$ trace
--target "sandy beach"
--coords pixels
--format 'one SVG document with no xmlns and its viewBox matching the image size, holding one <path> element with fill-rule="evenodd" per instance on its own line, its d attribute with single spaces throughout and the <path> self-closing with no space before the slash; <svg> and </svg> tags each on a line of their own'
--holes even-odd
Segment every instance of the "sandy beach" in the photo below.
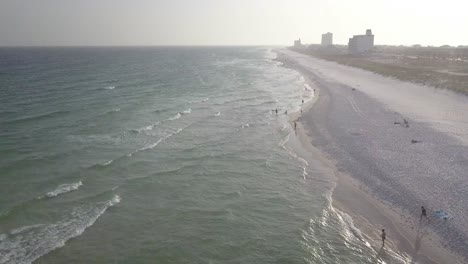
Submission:
<svg viewBox="0 0 468 264">
<path fill-rule="evenodd" d="M 369 242 L 376 252 L 375 263 L 393 263 L 396 252 L 401 259 L 397 263 L 467 263 L 468 233 L 468 213 L 463 201 L 467 201 L 466 182 L 468 167 L 468 101 L 466 97 L 451 92 L 404 82 L 361 70 L 314 58 L 287 50 L 281 50 L 278 59 L 287 67 L 300 71 L 310 87 L 316 89 L 315 96 L 302 107 L 303 111 L 290 114 L 291 125 L 297 122 L 297 134 L 303 145 L 316 156 L 320 155 L 337 183 L 332 196 L 334 207 L 351 216 L 355 224 L 362 232 L 363 239 Z M 421 204 L 428 208 L 429 221 L 419 221 Z M 381 229 L 386 229 L 388 240 L 385 247 L 381 247 L 380 237 Z M 434 212 L 441 209 L 450 215 L 448 220 L 439 219 Z"/>
</svg>

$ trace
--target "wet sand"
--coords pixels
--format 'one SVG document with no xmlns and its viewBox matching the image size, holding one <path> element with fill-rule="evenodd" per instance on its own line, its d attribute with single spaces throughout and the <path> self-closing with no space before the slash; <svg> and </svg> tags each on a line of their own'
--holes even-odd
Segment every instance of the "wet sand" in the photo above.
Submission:
<svg viewBox="0 0 468 264">
<path fill-rule="evenodd" d="M 463 254 L 463 247 L 466 242 L 463 230 L 463 214 L 454 221 L 446 222 L 434 219 L 429 223 L 425 221 L 419 222 L 419 205 L 423 204 L 434 210 L 435 206 L 444 206 L 443 202 L 436 205 L 435 199 L 443 196 L 446 201 L 451 199 L 450 194 L 431 187 L 431 184 L 442 185 L 438 188 L 444 189 L 446 184 L 451 188 L 450 182 L 456 182 L 457 178 L 440 182 L 437 177 L 420 179 L 421 175 L 430 175 L 443 166 L 456 166 L 444 157 L 447 153 L 436 154 L 441 146 L 454 146 L 448 150 L 462 157 L 467 153 L 464 131 L 464 98 L 452 97 L 443 91 L 432 92 L 422 96 L 416 104 L 413 97 L 428 87 L 407 88 L 407 83 L 387 93 L 382 98 L 382 91 L 373 90 L 373 84 L 366 83 L 367 73 L 351 75 L 356 69 L 348 69 L 325 62 L 321 64 L 314 64 L 317 60 L 287 51 L 279 55 L 286 67 L 294 68 L 303 74 L 307 83 L 317 91 L 315 97 L 303 106 L 303 113 L 290 113 L 291 125 L 297 120 L 297 135 L 305 147 L 321 157 L 337 181 L 333 196 L 333 205 L 353 217 L 355 225 L 362 231 L 377 253 L 376 259 L 386 260 L 386 247 L 403 255 L 405 263 L 466 263 Z M 429 161 L 440 159 L 446 163 L 427 170 L 424 161 L 428 154 L 433 154 Z M 401 150 L 402 148 L 418 146 L 410 141 L 415 136 L 426 145 L 420 149 Z M 381 248 L 380 233 L 382 228 L 386 229 L 388 240 L 385 247 Z M 394 113 L 395 105 L 403 106 L 412 100 L 414 104 L 404 108 L 404 113 Z M 404 119 L 410 120 L 411 130 L 394 123 Z M 466 162 L 459 162 L 453 175 L 467 167 Z M 430 107 L 435 101 L 444 104 L 451 103 L 449 107 Z M 397 80 L 372 75 L 381 85 L 385 85 L 379 78 L 388 79 L 393 83 Z M 450 240 L 456 231 L 461 232 L 456 239 Z M 339 82 L 333 79 L 337 74 L 341 74 Z M 425 192 L 431 193 L 435 192 L 434 196 L 423 196 Z M 462 206 L 461 201 L 453 207 Z M 350 81 L 354 82 L 350 85 L 343 84 Z M 400 172 L 405 180 L 398 177 Z M 422 166 L 413 166 L 420 162 Z M 398 159 L 395 155 L 403 156 Z M 432 141 L 430 145 L 425 142 Z"/>
</svg>

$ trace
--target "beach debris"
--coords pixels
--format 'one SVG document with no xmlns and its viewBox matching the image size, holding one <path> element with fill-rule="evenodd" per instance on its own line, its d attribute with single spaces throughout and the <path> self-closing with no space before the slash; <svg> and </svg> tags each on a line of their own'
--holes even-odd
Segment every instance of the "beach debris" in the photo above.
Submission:
<svg viewBox="0 0 468 264">
<path fill-rule="evenodd" d="M 356 89 L 357 88 L 352 88 L 352 91 L 355 91 Z"/>
<path fill-rule="evenodd" d="M 418 143 L 422 143 L 422 141 L 412 139 L 411 142 L 413 144 Z"/>
</svg>

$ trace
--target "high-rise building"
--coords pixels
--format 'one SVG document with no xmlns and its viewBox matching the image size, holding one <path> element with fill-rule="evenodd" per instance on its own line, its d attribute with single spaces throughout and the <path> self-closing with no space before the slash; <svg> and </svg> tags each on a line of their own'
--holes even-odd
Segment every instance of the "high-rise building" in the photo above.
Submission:
<svg viewBox="0 0 468 264">
<path fill-rule="evenodd" d="M 294 41 L 294 47 L 301 47 L 302 45 L 300 37 L 299 39 Z"/>
<path fill-rule="evenodd" d="M 371 29 L 367 29 L 365 35 L 354 35 L 352 39 L 351 37 L 349 40 L 348 47 L 350 53 L 363 53 L 368 52 L 372 50 L 374 46 L 374 36 L 372 33 Z"/>
<path fill-rule="evenodd" d="M 322 34 L 322 36 L 321 45 L 324 46 L 329 46 L 333 45 L 333 34 L 329 32 L 326 32 L 328 33 Z"/>
</svg>

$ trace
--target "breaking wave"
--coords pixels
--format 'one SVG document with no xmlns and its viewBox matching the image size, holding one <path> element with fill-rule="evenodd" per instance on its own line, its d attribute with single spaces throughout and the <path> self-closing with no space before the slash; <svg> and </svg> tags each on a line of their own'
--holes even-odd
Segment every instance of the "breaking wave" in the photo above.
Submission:
<svg viewBox="0 0 468 264">
<path fill-rule="evenodd" d="M 108 161 L 103 163 L 100 165 L 105 166 L 110 165 L 113 161 L 114 160 L 110 160 Z"/>
<path fill-rule="evenodd" d="M 301 157 L 300 157 L 295 153 L 289 149 L 285 146 L 288 141 L 289 141 L 290 137 L 291 134 L 288 134 L 284 139 L 280 141 L 278 145 L 282 147 L 288 154 L 289 155 L 293 157 L 297 160 L 302 164 L 302 176 L 305 181 L 308 174 L 307 171 L 307 167 L 309 167 L 309 165 L 307 161 Z"/>
<path fill-rule="evenodd" d="M 47 193 L 46 192 L 46 197 L 52 198 L 53 197 L 76 190 L 81 186 L 83 185 L 81 181 L 73 183 L 59 185 L 56 189 Z"/>
<path fill-rule="evenodd" d="M 179 119 L 181 116 L 180 112 L 179 114 L 178 112 L 176 115 L 172 117 L 167 119 L 169 121 L 171 121 Z"/>
<path fill-rule="evenodd" d="M 158 122 L 154 123 L 154 124 L 143 127 L 136 129 L 131 130 L 137 133 L 139 133 L 152 130 L 153 129 L 161 123 L 159 122 Z"/>
<path fill-rule="evenodd" d="M 89 227 L 93 225 L 100 216 L 104 214 L 107 209 L 119 203 L 121 199 L 118 195 L 114 195 L 112 199 L 91 205 L 81 206 L 73 210 L 72 213 L 55 223 L 49 224 L 39 224 L 17 228 L 12 230 L 6 234 L 0 234 L 0 263 L 4 264 L 23 263 L 31 263 L 42 256 L 58 248 L 63 247 L 68 240 L 72 238 L 80 235 Z"/>
</svg>

